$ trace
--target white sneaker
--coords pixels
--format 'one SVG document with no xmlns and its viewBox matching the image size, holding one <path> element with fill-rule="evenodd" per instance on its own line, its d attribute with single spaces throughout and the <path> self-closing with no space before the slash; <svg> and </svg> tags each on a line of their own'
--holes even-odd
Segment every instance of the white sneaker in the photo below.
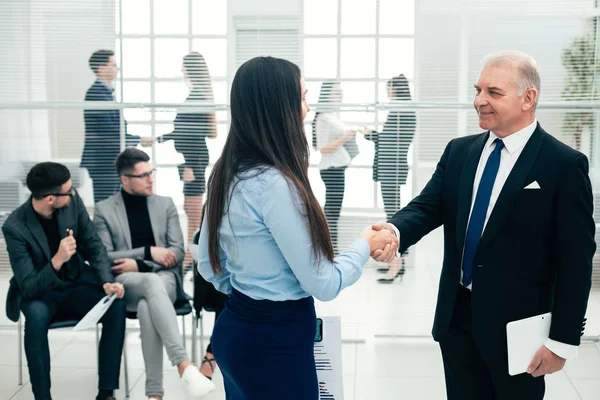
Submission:
<svg viewBox="0 0 600 400">
<path fill-rule="evenodd" d="M 202 397 L 215 389 L 214 383 L 206 377 L 200 373 L 197 367 L 193 365 L 189 365 L 184 371 L 180 379 L 181 386 L 188 400 L 197 400 L 202 398 Z"/>
</svg>

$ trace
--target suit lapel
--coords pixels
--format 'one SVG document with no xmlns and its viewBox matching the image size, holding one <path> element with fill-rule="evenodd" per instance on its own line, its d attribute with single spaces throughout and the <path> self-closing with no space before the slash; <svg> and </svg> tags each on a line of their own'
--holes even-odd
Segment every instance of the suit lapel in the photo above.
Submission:
<svg viewBox="0 0 600 400">
<path fill-rule="evenodd" d="M 464 245 L 466 230 L 472 202 L 473 188 L 474 181 L 482 151 L 489 137 L 489 131 L 479 137 L 471 146 L 464 163 L 460 178 L 458 192 L 458 204 L 456 226 L 457 233 L 456 234 L 458 248 L 461 253 Z"/>
<path fill-rule="evenodd" d="M 52 256 L 50 252 L 48 241 L 44 231 L 39 221 L 36 216 L 31 203 L 31 197 L 28 202 L 29 203 L 26 210 L 26 225 L 27 227 L 46 256 L 48 260 L 51 260 Z"/>
<path fill-rule="evenodd" d="M 158 220 L 162 214 L 160 209 L 156 213 L 154 209 L 156 205 L 156 196 L 152 195 L 147 198 L 147 204 L 150 221 L 156 246 L 163 247 L 164 245 L 163 241 L 160 238 L 159 232 L 161 232 L 160 227 L 161 227 Z M 162 210 L 163 213 L 167 210 Z"/>
<path fill-rule="evenodd" d="M 69 220 L 68 222 L 68 217 L 65 211 L 68 209 L 64 209 L 62 210 L 61 210 L 56 213 L 57 223 L 58 228 L 59 240 L 61 240 L 67 236 L 67 234 L 66 230 L 69 229 L 73 229 L 73 227 Z"/>
<path fill-rule="evenodd" d="M 119 225 L 128 248 L 132 249 L 131 235 L 128 221 L 127 214 L 122 196 L 120 192 L 115 196 L 115 204 L 114 202 L 115 209 L 115 213 Z"/>
<path fill-rule="evenodd" d="M 528 176 L 530 171 L 536 160 L 544 140 L 547 135 L 538 123 L 537 127 L 525 146 L 515 165 L 509 175 L 506 182 L 503 187 L 484 230 L 482 237 L 479 243 L 477 253 L 483 250 L 491 241 L 501 228 L 511 207 L 520 193 Z"/>
</svg>

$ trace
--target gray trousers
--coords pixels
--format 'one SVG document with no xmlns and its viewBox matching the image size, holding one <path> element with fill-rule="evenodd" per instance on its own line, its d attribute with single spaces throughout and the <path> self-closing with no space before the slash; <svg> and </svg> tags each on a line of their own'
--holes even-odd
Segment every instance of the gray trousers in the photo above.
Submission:
<svg viewBox="0 0 600 400">
<path fill-rule="evenodd" d="M 125 299 L 127 311 L 137 312 L 138 319 L 140 324 L 142 349 L 146 370 L 146 395 L 163 395 L 163 345 L 173 366 L 190 359 L 183 346 L 183 342 L 178 327 L 176 314 L 173 304 L 176 298 L 177 284 L 175 276 L 171 271 L 161 271 L 157 273 L 144 273 L 136 272 L 124 273 L 117 276 L 116 280 L 125 286 Z"/>
</svg>

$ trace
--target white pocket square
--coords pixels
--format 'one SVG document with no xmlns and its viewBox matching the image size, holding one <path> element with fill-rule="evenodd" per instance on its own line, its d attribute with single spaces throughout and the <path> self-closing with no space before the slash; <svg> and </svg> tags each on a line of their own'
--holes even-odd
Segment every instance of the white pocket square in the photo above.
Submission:
<svg viewBox="0 0 600 400">
<path fill-rule="evenodd" d="M 536 182 L 538 181 L 535 181 L 525 187 L 524 189 L 541 189 L 540 185 Z"/>
</svg>

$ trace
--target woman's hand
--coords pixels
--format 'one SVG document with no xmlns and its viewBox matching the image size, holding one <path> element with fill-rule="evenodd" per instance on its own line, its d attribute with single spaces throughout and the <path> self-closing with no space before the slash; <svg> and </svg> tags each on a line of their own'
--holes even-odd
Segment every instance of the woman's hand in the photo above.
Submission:
<svg viewBox="0 0 600 400">
<path fill-rule="evenodd" d="M 398 245 L 398 240 L 393 233 L 388 230 L 382 230 L 376 231 L 371 228 L 373 227 L 368 227 L 363 230 L 360 236 L 366 240 L 369 244 L 371 253 L 377 250 L 392 249 L 394 252 L 397 251 Z"/>
</svg>

